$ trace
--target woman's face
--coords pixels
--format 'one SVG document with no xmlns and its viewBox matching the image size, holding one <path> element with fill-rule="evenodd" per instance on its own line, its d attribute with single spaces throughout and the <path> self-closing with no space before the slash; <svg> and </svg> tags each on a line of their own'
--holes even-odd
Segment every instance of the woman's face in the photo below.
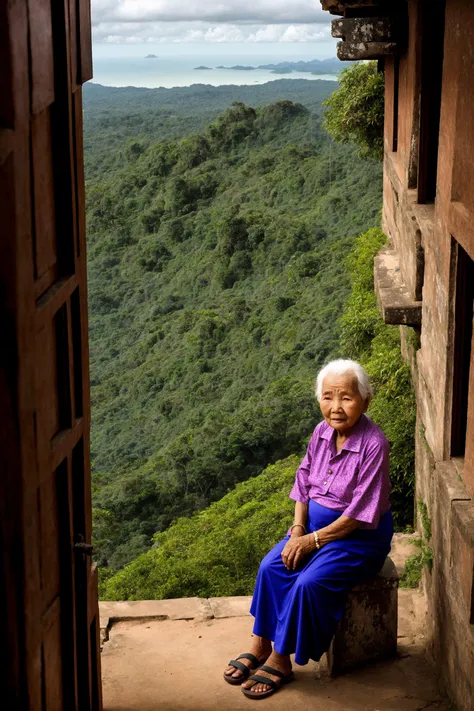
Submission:
<svg viewBox="0 0 474 711">
<path fill-rule="evenodd" d="M 351 373 L 343 375 L 329 375 L 324 378 L 322 385 L 322 397 L 320 403 L 320 407 L 325 420 L 328 424 L 336 430 L 338 434 L 349 435 L 352 429 L 360 417 L 366 410 L 368 405 L 368 401 L 362 399 L 358 389 L 357 379 Z"/>
</svg>

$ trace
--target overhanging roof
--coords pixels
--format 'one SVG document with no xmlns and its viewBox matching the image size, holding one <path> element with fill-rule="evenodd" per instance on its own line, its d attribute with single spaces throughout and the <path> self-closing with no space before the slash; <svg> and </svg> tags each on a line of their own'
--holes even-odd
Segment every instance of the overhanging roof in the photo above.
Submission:
<svg viewBox="0 0 474 711">
<path fill-rule="evenodd" d="M 355 9 L 362 9 L 362 10 L 371 8 L 387 6 L 394 4 L 393 0 L 321 0 L 321 3 L 324 10 L 328 11 L 332 14 L 339 15 L 345 15 L 346 10 Z"/>
</svg>

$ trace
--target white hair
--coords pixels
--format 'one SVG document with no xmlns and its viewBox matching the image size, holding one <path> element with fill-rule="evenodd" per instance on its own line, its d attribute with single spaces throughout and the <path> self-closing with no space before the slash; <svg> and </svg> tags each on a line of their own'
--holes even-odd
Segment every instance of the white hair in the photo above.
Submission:
<svg viewBox="0 0 474 711">
<path fill-rule="evenodd" d="M 315 393 L 319 402 L 322 398 L 322 387 L 324 378 L 329 375 L 343 375 L 352 374 L 357 382 L 358 389 L 362 399 L 370 401 L 373 396 L 373 391 L 366 371 L 358 362 L 347 359 L 338 359 L 330 362 L 323 367 L 318 373 L 315 384 Z"/>
</svg>

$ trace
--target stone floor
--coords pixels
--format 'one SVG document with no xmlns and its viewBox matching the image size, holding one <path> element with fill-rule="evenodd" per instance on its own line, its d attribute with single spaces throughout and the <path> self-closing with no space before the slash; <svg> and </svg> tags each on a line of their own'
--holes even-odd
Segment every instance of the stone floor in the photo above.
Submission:
<svg viewBox="0 0 474 711">
<path fill-rule="evenodd" d="M 248 614 L 250 598 L 215 598 L 207 600 L 190 598 L 179 600 L 101 603 L 101 625 L 104 642 L 102 661 L 104 711 L 195 711 L 248 709 L 252 701 L 243 696 L 239 688 L 228 685 L 222 679 L 223 670 L 228 660 L 248 648 L 252 620 Z M 266 708 L 288 711 L 289 706 L 332 711 L 448 711 L 449 705 L 439 693 L 434 672 L 426 656 L 424 634 L 426 613 L 423 596 L 419 591 L 400 589 L 399 596 L 398 656 L 391 660 L 374 664 L 334 679 L 328 676 L 325 660 L 302 667 L 294 666 L 296 681 L 263 702 Z M 391 557 L 401 566 L 408 551 L 402 550 L 398 562 L 396 553 Z"/>
</svg>

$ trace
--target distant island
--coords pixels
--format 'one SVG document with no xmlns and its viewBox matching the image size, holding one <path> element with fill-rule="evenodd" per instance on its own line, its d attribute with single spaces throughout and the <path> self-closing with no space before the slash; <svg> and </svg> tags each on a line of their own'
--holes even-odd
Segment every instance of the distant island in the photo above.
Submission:
<svg viewBox="0 0 474 711">
<path fill-rule="evenodd" d="M 154 59 L 158 58 L 158 56 L 154 54 L 149 54 L 145 56 L 145 58 L 150 59 Z"/>
<path fill-rule="evenodd" d="M 305 72 L 313 75 L 330 74 L 338 75 L 342 69 L 340 60 L 336 58 L 329 58 L 322 60 L 315 59 L 307 61 L 299 61 L 293 62 L 289 61 L 285 61 L 273 64 L 268 64 L 256 66 L 244 65 L 236 65 L 229 67 L 220 65 L 215 68 L 220 69 L 243 71 L 248 71 L 260 69 L 263 70 L 269 70 L 271 74 L 288 75 L 294 72 Z M 195 69 L 210 69 L 210 67 L 200 66 Z M 345 66 L 354 63 L 348 62 L 344 62 Z"/>
<path fill-rule="evenodd" d="M 201 65 L 200 66 L 193 68 L 196 70 L 212 70 L 212 68 L 207 66 Z"/>
<path fill-rule="evenodd" d="M 278 74 L 289 74 L 294 71 L 301 72 L 307 72 L 314 75 L 323 74 L 339 74 L 341 70 L 341 65 L 340 60 L 333 58 L 321 60 L 316 59 L 307 61 L 302 61 L 292 62 L 286 61 L 274 64 L 260 65 L 256 68 L 261 69 L 269 70 L 273 73 Z M 345 63 L 346 66 L 351 63 Z"/>
</svg>

